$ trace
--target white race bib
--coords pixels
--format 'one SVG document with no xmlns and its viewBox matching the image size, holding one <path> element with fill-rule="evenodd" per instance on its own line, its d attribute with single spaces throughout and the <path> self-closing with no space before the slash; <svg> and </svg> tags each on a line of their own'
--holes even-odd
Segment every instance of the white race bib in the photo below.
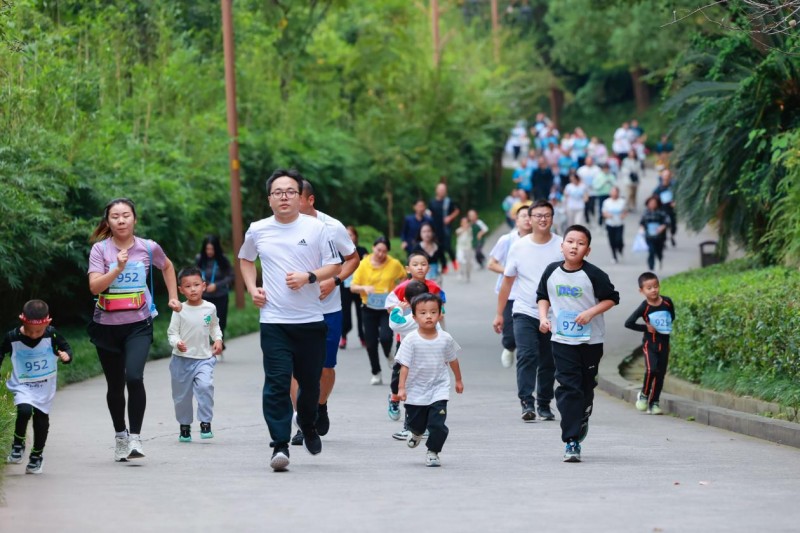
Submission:
<svg viewBox="0 0 800 533">
<path fill-rule="evenodd" d="M 646 228 L 647 236 L 652 237 L 654 237 L 658 235 L 658 229 L 660 228 L 661 224 L 657 222 L 651 222 L 647 223 Z"/>
<path fill-rule="evenodd" d="M 41 343 L 36 347 L 32 348 L 22 345 L 17 346 L 13 353 L 13 364 L 19 383 L 24 383 L 44 380 L 56 374 L 57 369 L 56 364 L 56 356 L 53 351 L 52 345 L 48 343 Z"/>
<path fill-rule="evenodd" d="M 144 263 L 140 261 L 134 262 L 129 261 L 126 265 L 124 270 L 114 279 L 108 289 L 108 293 L 128 293 L 143 292 L 147 290 L 146 269 Z M 117 267 L 117 261 L 110 264 L 109 269 L 112 270 Z"/>
<path fill-rule="evenodd" d="M 385 304 L 388 294 L 389 293 L 369 293 L 367 299 L 366 306 L 371 309 L 381 310 L 385 310 Z"/>
<path fill-rule="evenodd" d="M 589 341 L 591 336 L 591 324 L 580 325 L 575 321 L 580 312 L 571 310 L 561 310 L 556 319 L 556 335 L 566 338 L 582 341 Z"/>
<path fill-rule="evenodd" d="M 660 193 L 660 200 L 662 204 L 669 204 L 673 201 L 674 197 L 672 190 L 668 189 L 669 190 L 665 190 Z"/>
</svg>

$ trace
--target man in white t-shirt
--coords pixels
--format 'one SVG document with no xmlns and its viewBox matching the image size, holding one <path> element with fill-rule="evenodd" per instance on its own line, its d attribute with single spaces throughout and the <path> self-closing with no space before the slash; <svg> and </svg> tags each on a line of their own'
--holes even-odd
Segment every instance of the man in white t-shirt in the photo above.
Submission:
<svg viewBox="0 0 800 533">
<path fill-rule="evenodd" d="M 585 204 L 584 211 L 586 223 L 590 224 L 591 220 L 595 213 L 595 207 L 597 196 L 594 186 L 594 181 L 601 171 L 600 167 L 596 164 L 592 156 L 587 156 L 584 165 L 577 169 L 577 173 L 580 178 L 582 183 L 587 187 L 588 199 Z"/>
<path fill-rule="evenodd" d="M 327 402 L 335 384 L 335 369 L 342 330 L 342 310 L 340 288 L 343 279 L 347 279 L 359 266 L 359 257 L 355 247 L 344 225 L 336 219 L 315 209 L 315 197 L 314 188 L 308 179 L 303 178 L 303 190 L 300 196 L 300 213 L 316 218 L 325 224 L 339 256 L 342 260 L 341 272 L 331 279 L 320 282 L 320 298 L 323 303 L 324 321 L 328 327 L 326 339 L 326 358 L 322 372 L 317 420 L 315 426 L 320 436 L 326 435 L 330 427 Z M 299 429 L 290 442 L 295 446 L 303 443 L 303 431 Z M 292 398 L 295 399 L 297 394 L 297 381 L 292 379 Z"/>
<path fill-rule="evenodd" d="M 320 391 L 320 379 L 326 355 L 326 326 L 318 281 L 325 281 L 339 274 L 341 261 L 325 224 L 315 218 L 301 214 L 299 209 L 303 178 L 296 170 L 277 169 L 267 181 L 269 203 L 274 215 L 251 224 L 239 253 L 242 277 L 255 305 L 260 308 L 260 326 L 265 378 L 263 391 L 262 408 L 272 441 L 273 452 L 270 465 L 276 471 L 285 470 L 289 463 L 289 448 L 293 410 L 290 395 L 292 375 L 298 380 L 297 421 L 304 434 L 304 446 L 313 456 L 321 452 L 322 444 L 315 427 Z M 255 259 L 261 260 L 263 287 L 257 287 Z"/>
<path fill-rule="evenodd" d="M 548 201 L 537 201 L 528 209 L 533 231 L 530 236 L 521 238 L 511 246 L 505 266 L 504 276 L 498 296 L 497 311 L 493 325 L 496 332 L 501 332 L 504 325 L 503 311 L 509 298 L 514 300 L 512 312 L 514 337 L 516 344 L 518 397 L 522 407 L 522 420 L 528 422 L 535 420 L 537 413 L 542 420 L 555 420 L 549 405 L 553 398 L 555 367 L 552 354 L 550 336 L 539 331 L 540 325 L 536 293 L 542 274 L 551 263 L 563 260 L 561 248 L 562 237 L 552 233 L 554 208 Z"/>
<path fill-rule="evenodd" d="M 489 258 L 488 269 L 499 274 L 495 287 L 495 294 L 499 294 L 504 276 L 505 265 L 511 246 L 521 238 L 530 234 L 532 229 L 528 211 L 529 205 L 520 205 L 517 209 L 515 216 L 515 229 L 500 237 L 491 252 Z M 501 354 L 501 365 L 508 369 L 513 363 L 516 348 L 516 344 L 514 339 L 512 314 L 513 300 L 509 298 L 503 310 L 504 323 L 501 333 L 501 343 L 503 347 Z"/>
<path fill-rule="evenodd" d="M 624 122 L 614 133 L 612 145 L 612 150 L 616 155 L 621 163 L 627 155 L 631 148 L 631 141 L 632 143 L 630 127 L 628 122 Z"/>
</svg>

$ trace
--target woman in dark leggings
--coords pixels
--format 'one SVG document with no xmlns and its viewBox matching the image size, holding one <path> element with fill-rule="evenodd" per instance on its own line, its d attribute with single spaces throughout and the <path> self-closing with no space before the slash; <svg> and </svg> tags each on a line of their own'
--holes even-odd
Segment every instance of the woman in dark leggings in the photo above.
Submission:
<svg viewBox="0 0 800 533">
<path fill-rule="evenodd" d="M 89 289 L 98 297 L 93 319 L 88 328 L 90 340 L 96 347 L 108 386 L 106 398 L 115 431 L 115 461 L 144 458 L 140 435 L 146 404 L 146 395 L 143 380 L 144 368 L 153 338 L 152 320 L 157 313 L 152 302 L 152 285 L 148 291 L 148 275 L 152 265 L 161 270 L 169 295 L 169 307 L 175 311 L 180 311 L 174 267 L 159 245 L 153 241 L 135 237 L 136 214 L 134 202 L 126 198 L 119 198 L 109 202 L 105 207 L 102 219 L 92 235 L 93 245 L 89 259 Z M 125 419 L 126 402 L 125 393 L 126 385 L 128 396 L 127 406 L 129 430 Z"/>
<path fill-rule="evenodd" d="M 223 252 L 219 238 L 214 235 L 208 235 L 203 240 L 200 252 L 197 257 L 196 264 L 201 271 L 207 288 L 203 294 L 203 299 L 215 305 L 221 331 L 225 339 L 229 301 L 229 291 L 234 279 L 234 271 L 230 262 Z"/>
<path fill-rule="evenodd" d="M 640 221 L 641 230 L 645 235 L 649 251 L 648 258 L 648 266 L 651 271 L 655 269 L 655 260 L 658 259 L 659 263 L 659 267 L 663 267 L 663 251 L 666 239 L 666 234 L 670 221 L 669 217 L 661 208 L 661 203 L 658 196 L 651 196 L 646 202 L 646 209 Z"/>
</svg>

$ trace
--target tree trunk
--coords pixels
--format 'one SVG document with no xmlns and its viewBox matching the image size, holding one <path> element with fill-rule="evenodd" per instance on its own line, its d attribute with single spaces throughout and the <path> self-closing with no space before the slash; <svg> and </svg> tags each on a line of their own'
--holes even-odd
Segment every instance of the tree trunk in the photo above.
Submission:
<svg viewBox="0 0 800 533">
<path fill-rule="evenodd" d="M 630 70 L 636 105 L 637 113 L 643 113 L 650 107 L 650 94 L 649 87 L 641 79 L 645 72 L 641 67 L 635 67 Z"/>
<path fill-rule="evenodd" d="M 557 130 L 559 128 L 560 116 L 564 103 L 564 93 L 559 87 L 551 87 L 549 96 L 550 104 L 550 117 Z"/>
<path fill-rule="evenodd" d="M 385 184 L 386 207 L 387 223 L 388 233 L 387 237 L 390 239 L 394 237 L 393 203 L 393 193 L 389 179 L 386 179 Z"/>
</svg>

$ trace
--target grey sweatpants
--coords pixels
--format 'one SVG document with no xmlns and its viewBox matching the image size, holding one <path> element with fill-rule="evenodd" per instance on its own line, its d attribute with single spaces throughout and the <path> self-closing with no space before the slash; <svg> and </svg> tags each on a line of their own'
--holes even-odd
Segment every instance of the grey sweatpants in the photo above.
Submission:
<svg viewBox="0 0 800 533">
<path fill-rule="evenodd" d="M 197 417 L 200 422 L 212 422 L 214 399 L 213 371 L 216 364 L 217 358 L 213 357 L 206 359 L 196 359 L 173 355 L 170 364 L 172 391 L 177 421 L 182 425 L 190 425 L 193 421 L 193 395 L 197 400 Z"/>
</svg>

